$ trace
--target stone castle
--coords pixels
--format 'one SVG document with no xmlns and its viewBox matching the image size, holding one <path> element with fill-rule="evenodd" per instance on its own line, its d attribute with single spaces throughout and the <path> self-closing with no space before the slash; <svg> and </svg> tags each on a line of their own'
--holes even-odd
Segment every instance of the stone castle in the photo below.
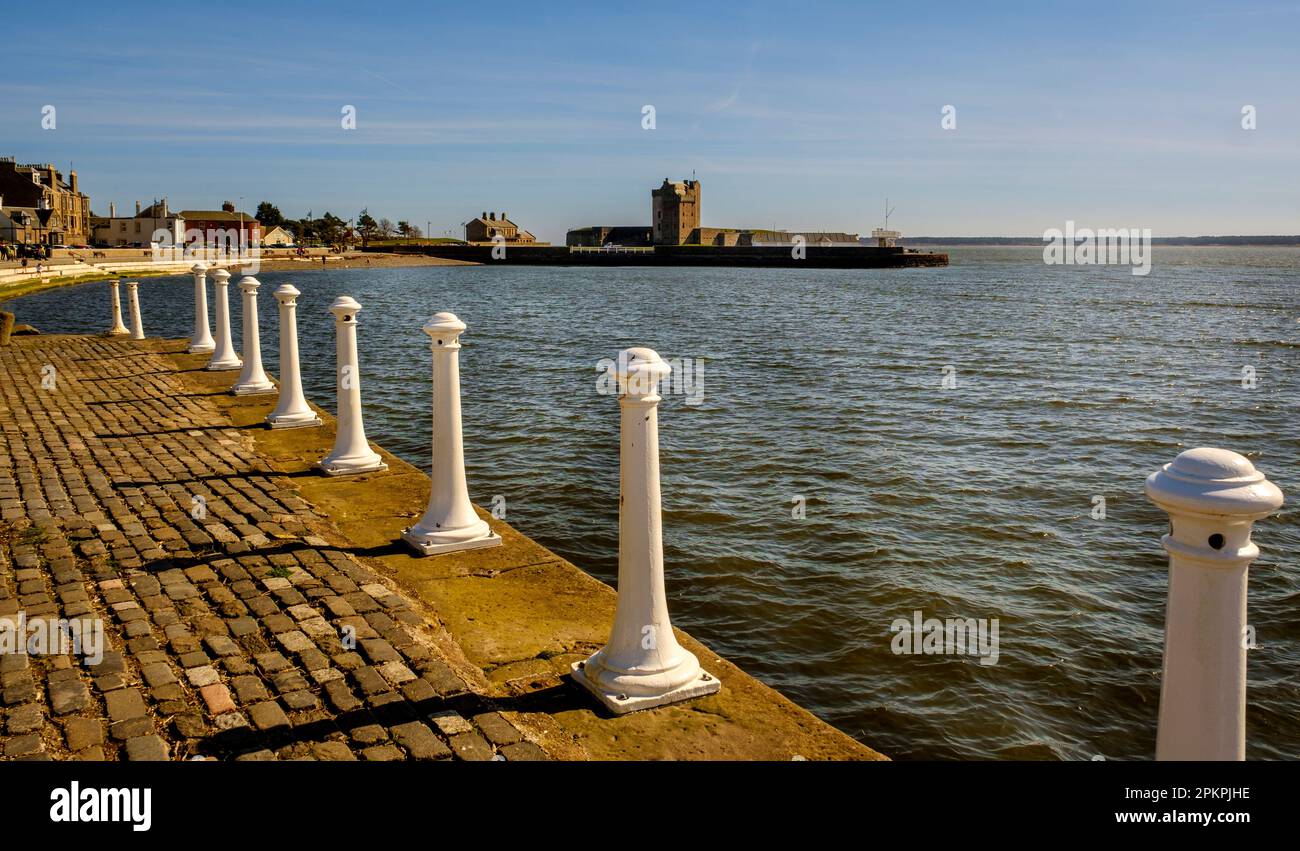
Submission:
<svg viewBox="0 0 1300 851">
<path fill-rule="evenodd" d="M 801 237 L 806 245 L 827 246 L 860 245 L 858 235 L 844 232 L 790 232 L 781 230 L 702 227 L 701 223 L 701 183 L 694 179 L 671 183 L 666 177 L 661 186 L 651 191 L 651 226 L 594 226 L 569 230 L 566 237 L 566 245 L 578 247 L 638 247 L 689 245 L 735 246 L 778 245 L 792 245 Z"/>
</svg>

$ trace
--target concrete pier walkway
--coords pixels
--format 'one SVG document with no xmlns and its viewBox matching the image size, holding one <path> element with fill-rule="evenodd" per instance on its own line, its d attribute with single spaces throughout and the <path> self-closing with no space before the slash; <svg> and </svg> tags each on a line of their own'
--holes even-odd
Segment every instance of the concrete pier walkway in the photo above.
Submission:
<svg viewBox="0 0 1300 851">
<path fill-rule="evenodd" d="M 333 444 L 333 417 L 320 428 L 270 431 L 261 425 L 276 396 L 233 397 L 226 392 L 236 375 L 202 371 L 206 356 L 185 354 L 184 342 L 42 335 L 18 339 L 0 350 L 0 621 L 101 620 L 105 635 L 104 657 L 93 666 L 74 653 L 0 655 L 0 738 L 5 759 L 607 759 L 882 759 L 880 755 L 819 720 L 683 634 L 678 639 L 724 682 L 720 695 L 613 718 L 567 678 L 568 665 L 604 644 L 614 615 L 614 590 L 480 510 L 505 543 L 499 548 L 417 559 L 398 540 L 400 530 L 419 516 L 428 497 L 428 476 L 378 448 L 390 468 L 381 474 L 327 479 L 311 467 Z"/>
</svg>

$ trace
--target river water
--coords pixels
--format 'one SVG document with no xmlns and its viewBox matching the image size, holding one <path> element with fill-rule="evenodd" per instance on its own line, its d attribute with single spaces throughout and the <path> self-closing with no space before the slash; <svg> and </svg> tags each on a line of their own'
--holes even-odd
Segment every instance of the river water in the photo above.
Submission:
<svg viewBox="0 0 1300 851">
<path fill-rule="evenodd" d="M 362 388 L 368 437 L 415 464 L 428 465 L 430 352 L 420 326 L 433 311 L 454 310 L 468 325 L 461 358 L 466 457 L 472 499 L 483 505 L 503 496 L 509 523 L 605 581 L 614 581 L 617 565 L 618 405 L 598 390 L 598 363 L 628 345 L 646 345 L 692 369 L 694 382 L 661 404 L 665 555 L 673 622 L 828 721 L 895 758 L 1148 759 L 1154 751 L 1168 566 L 1159 542 L 1167 518 L 1143 497 L 1143 478 L 1186 448 L 1210 444 L 1246 453 L 1288 495 L 1288 507 L 1255 528 L 1262 555 L 1250 571 L 1250 617 L 1258 646 L 1249 653 L 1248 757 L 1300 757 L 1300 474 L 1300 250 L 1156 247 L 1153 272 L 1144 279 L 1120 267 L 1047 267 L 1038 248 L 954 248 L 949 268 L 892 270 L 610 269 L 435 267 L 261 273 L 262 350 L 269 371 L 277 364 L 274 287 L 289 280 L 301 290 L 299 321 L 306 393 L 333 411 L 334 336 L 328 305 L 340 293 L 359 300 Z M 997 664 L 966 656 L 893 653 L 891 623 L 921 615 L 998 620 Z M 45 332 L 100 332 L 108 327 L 107 284 L 97 282 L 11 300 L 8 307 Z M 140 284 L 144 325 L 150 336 L 188 337 L 192 326 L 192 281 L 174 276 Z"/>
</svg>

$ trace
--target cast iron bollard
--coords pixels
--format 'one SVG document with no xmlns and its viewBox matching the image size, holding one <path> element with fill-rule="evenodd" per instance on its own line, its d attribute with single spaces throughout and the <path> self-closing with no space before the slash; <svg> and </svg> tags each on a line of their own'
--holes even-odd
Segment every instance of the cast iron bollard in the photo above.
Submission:
<svg viewBox="0 0 1300 851">
<path fill-rule="evenodd" d="M 246 276 L 239 281 L 242 300 L 243 344 L 243 368 L 239 377 L 230 390 L 234 395 L 254 395 L 274 393 L 277 389 L 264 372 L 260 350 L 260 332 L 257 305 L 257 294 L 261 284 L 254 277 Z"/>
<path fill-rule="evenodd" d="M 111 291 L 112 326 L 108 332 L 109 336 L 124 336 L 130 333 L 123 323 L 120 301 L 119 279 L 110 280 Z"/>
<path fill-rule="evenodd" d="M 619 382 L 621 408 L 618 602 L 609 643 L 586 661 L 573 664 L 573 677 L 616 714 L 659 706 L 717 692 L 721 682 L 702 670 L 695 656 L 677 643 L 669 620 L 664 582 L 657 418 L 658 383 L 670 373 L 670 366 L 649 348 L 632 348 L 620 353 L 615 375 Z"/>
<path fill-rule="evenodd" d="M 207 308 L 206 283 L 207 266 L 203 261 L 198 261 L 190 268 L 194 278 L 195 317 L 193 335 L 187 352 L 194 353 L 211 353 L 215 348 L 215 342 L 210 331 Z"/>
<path fill-rule="evenodd" d="M 234 349 L 231 333 L 229 314 L 228 289 L 229 272 L 223 268 L 218 268 L 212 274 L 214 285 L 214 295 L 216 318 L 216 344 L 211 357 L 206 367 L 207 370 L 229 370 L 238 369 L 243 365 Z"/>
<path fill-rule="evenodd" d="M 356 330 L 356 314 L 362 309 L 358 302 L 347 296 L 339 296 L 329 310 L 336 318 L 337 350 L 337 395 L 338 401 L 336 441 L 330 454 L 316 465 L 327 474 L 334 476 L 366 473 L 386 470 L 387 466 L 378 454 L 370 449 L 365 436 L 362 418 Z"/>
<path fill-rule="evenodd" d="M 142 340 L 146 338 L 143 330 L 139 304 L 138 291 L 139 281 L 126 282 L 128 297 L 128 304 L 131 320 L 130 335 L 133 340 Z"/>
<path fill-rule="evenodd" d="M 422 328 L 431 340 L 433 360 L 432 383 L 433 395 L 431 492 L 426 512 L 416 525 L 403 531 L 402 538 L 418 552 L 426 556 L 463 550 L 501 546 L 501 537 L 490 530 L 488 523 L 477 515 L 468 495 L 464 466 L 458 360 L 459 336 L 468 327 L 451 312 L 435 314 Z"/>
<path fill-rule="evenodd" d="M 266 419 L 271 428 L 292 428 L 318 426 L 323 423 L 305 401 L 301 380 L 296 323 L 296 300 L 300 293 L 292 284 L 285 283 L 276 289 L 274 295 L 279 304 L 280 326 L 279 362 L 280 393 L 276 408 Z"/>
<path fill-rule="evenodd" d="M 1224 449 L 1196 448 L 1184 452 L 1145 481 L 1148 498 L 1170 515 L 1171 529 L 1161 540 L 1169 555 L 1169 585 L 1161 695 L 1156 760 L 1243 760 L 1245 755 L 1247 570 L 1260 551 L 1251 540 L 1252 525 L 1281 506 L 1284 495 L 1244 457 Z"/>
</svg>

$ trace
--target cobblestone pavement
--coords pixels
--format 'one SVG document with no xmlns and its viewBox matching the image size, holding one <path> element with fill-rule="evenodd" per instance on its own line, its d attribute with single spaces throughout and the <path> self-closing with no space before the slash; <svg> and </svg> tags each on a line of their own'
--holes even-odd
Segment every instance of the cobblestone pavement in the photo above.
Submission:
<svg viewBox="0 0 1300 851">
<path fill-rule="evenodd" d="M 103 626 L 103 655 L 96 665 L 66 646 L 45 654 L 0 653 L 0 737 L 3 759 L 154 760 L 204 758 L 254 760 L 543 759 L 547 756 L 453 670 L 430 637 L 438 626 L 361 559 L 320 537 L 329 522 L 275 477 L 221 410 L 201 393 L 186 392 L 169 359 L 135 342 L 92 337 L 40 337 L 0 349 L 0 628 L 21 639 L 44 634 L 33 627 L 65 618 L 73 628 Z"/>
</svg>

